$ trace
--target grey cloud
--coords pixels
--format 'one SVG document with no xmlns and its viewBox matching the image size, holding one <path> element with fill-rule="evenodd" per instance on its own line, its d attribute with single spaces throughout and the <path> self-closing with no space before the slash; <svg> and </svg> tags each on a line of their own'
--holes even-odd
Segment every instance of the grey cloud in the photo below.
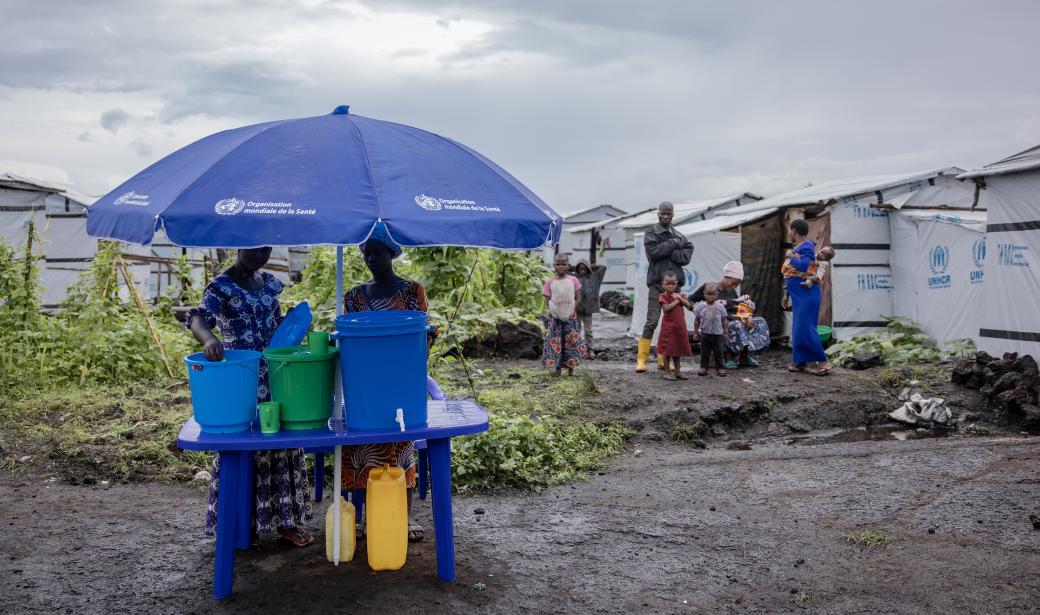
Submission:
<svg viewBox="0 0 1040 615">
<path fill-rule="evenodd" d="M 130 117 L 128 113 L 121 109 L 109 109 L 100 115 L 99 124 L 105 129 L 114 134 L 118 132 L 120 128 L 128 122 Z"/>
<path fill-rule="evenodd" d="M 123 150 L 122 168 L 99 168 L 89 159 L 62 162 L 75 177 L 119 178 L 137 170 L 141 162 L 220 126 L 325 113 L 341 102 L 363 115 L 415 125 L 460 140 L 500 163 L 561 211 L 605 201 L 631 208 L 747 190 L 768 194 L 838 177 L 903 171 L 952 164 L 972 167 L 1040 142 L 1040 81 L 1032 78 L 1040 46 L 1033 31 L 1040 18 L 1040 4 L 1013 0 L 981 7 L 966 1 L 839 3 L 824 1 L 727 3 L 666 0 L 655 2 L 515 0 L 365 0 L 372 11 L 415 13 L 451 33 L 458 20 L 480 20 L 491 30 L 444 58 L 419 41 L 375 59 L 333 52 L 306 58 L 259 53 L 269 41 L 304 36 L 307 24 L 356 19 L 353 3 L 329 1 L 309 8 L 271 0 L 225 4 L 201 12 L 195 3 L 39 2 L 16 3 L 0 28 L 0 129 L 0 157 L 18 157 L 18 148 L 8 136 L 18 131 L 32 139 L 24 120 L 9 113 L 18 92 L 77 93 L 96 101 L 95 115 L 113 106 L 111 93 L 124 93 L 153 102 L 154 118 L 129 103 L 118 103 L 144 122 L 162 123 Z M 69 114 L 68 139 L 91 135 Z M 415 71 L 415 58 L 436 58 L 441 64 Z"/>
<path fill-rule="evenodd" d="M 130 144 L 138 157 L 145 158 L 152 155 L 153 149 L 149 144 L 139 140 L 135 140 Z"/>
<path fill-rule="evenodd" d="M 273 63 L 251 60 L 205 65 L 199 64 L 184 72 L 183 78 L 158 114 L 160 121 L 170 123 L 194 115 L 206 115 L 211 117 L 232 116 L 262 116 L 274 112 L 292 98 L 299 89 L 307 83 L 305 79 Z"/>
<path fill-rule="evenodd" d="M 93 142 L 93 137 L 89 131 L 83 131 L 76 139 L 82 142 Z"/>
</svg>

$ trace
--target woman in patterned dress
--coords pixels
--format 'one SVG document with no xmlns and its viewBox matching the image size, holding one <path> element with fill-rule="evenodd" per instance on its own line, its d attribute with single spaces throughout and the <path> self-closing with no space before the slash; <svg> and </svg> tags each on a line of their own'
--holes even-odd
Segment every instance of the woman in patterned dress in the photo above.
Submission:
<svg viewBox="0 0 1040 615">
<path fill-rule="evenodd" d="M 271 247 L 240 250 L 235 264 L 222 274 L 213 279 L 204 291 L 200 306 L 188 312 L 186 323 L 197 340 L 203 344 L 205 357 L 212 361 L 222 360 L 225 348 L 264 351 L 282 318 L 278 296 L 284 285 L 270 273 L 260 271 L 270 258 Z M 256 451 L 254 458 L 255 493 L 254 528 L 254 543 L 258 542 L 260 534 L 278 532 L 282 538 L 300 547 L 314 543 L 314 538 L 298 526 L 312 518 L 309 481 L 302 449 Z M 217 514 L 219 473 L 219 453 L 214 453 L 205 529 L 207 535 L 214 535 Z M 270 400 L 267 363 L 261 358 L 259 373 L 258 401 Z M 221 339 L 217 338 L 212 331 L 219 324 Z"/>
<path fill-rule="evenodd" d="M 399 278 L 393 271 L 392 260 L 402 253 L 401 247 L 391 239 L 384 225 L 379 224 L 365 243 L 360 246 L 365 262 L 373 277 L 368 283 L 356 285 L 344 293 L 344 313 L 390 310 L 407 310 L 427 312 L 428 308 L 425 291 L 420 283 Z M 417 477 L 413 441 L 366 445 L 344 446 L 342 450 L 342 488 L 349 490 L 366 489 L 370 469 L 388 465 L 404 469 L 408 496 L 408 537 L 410 542 L 418 542 L 424 538 L 424 528 L 413 521 L 411 512 L 412 492 L 416 485 Z M 362 530 L 358 527 L 359 536 Z"/>
</svg>

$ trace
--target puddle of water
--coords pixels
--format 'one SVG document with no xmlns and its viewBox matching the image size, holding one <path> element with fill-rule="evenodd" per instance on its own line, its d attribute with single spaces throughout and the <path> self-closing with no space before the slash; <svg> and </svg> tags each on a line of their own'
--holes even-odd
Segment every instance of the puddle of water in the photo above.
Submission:
<svg viewBox="0 0 1040 615">
<path fill-rule="evenodd" d="M 886 441 L 895 440 L 902 441 L 935 438 L 942 438 L 950 436 L 953 430 L 941 429 L 919 429 L 903 425 L 883 425 L 879 426 L 867 426 L 834 433 L 802 436 L 789 438 L 786 444 L 793 445 L 813 445 L 835 443 L 845 443 L 867 441 Z"/>
</svg>

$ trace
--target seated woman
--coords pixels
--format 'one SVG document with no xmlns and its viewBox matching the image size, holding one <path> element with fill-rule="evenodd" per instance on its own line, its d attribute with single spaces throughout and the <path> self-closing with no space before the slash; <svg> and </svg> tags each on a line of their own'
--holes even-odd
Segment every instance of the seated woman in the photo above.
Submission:
<svg viewBox="0 0 1040 615">
<path fill-rule="evenodd" d="M 278 296 L 284 285 L 270 273 L 260 271 L 270 258 L 272 248 L 239 249 L 236 264 L 213 279 L 204 291 L 200 306 L 188 312 L 186 323 L 196 339 L 203 344 L 205 357 L 211 361 L 222 361 L 225 349 L 264 351 L 282 318 Z M 255 481 L 254 544 L 258 541 L 258 534 L 270 533 L 277 529 L 283 539 L 302 547 L 314 542 L 314 537 L 298 527 L 312 516 L 308 475 L 302 449 L 257 451 L 253 456 Z M 219 453 L 214 453 L 205 528 L 206 535 L 213 535 L 216 524 L 219 476 Z M 261 359 L 259 370 L 258 402 L 270 400 L 267 362 Z M 220 325 L 221 340 L 211 330 Z"/>
<path fill-rule="evenodd" d="M 747 295 L 737 297 L 736 290 L 744 278 L 744 269 L 742 263 L 730 260 L 723 268 L 723 279 L 715 283 L 719 290 L 719 300 L 725 300 L 728 318 L 728 340 L 725 345 L 725 370 L 735 369 L 739 366 L 748 367 L 755 367 L 759 364 L 749 353 L 758 352 L 768 347 L 770 342 L 769 328 L 764 318 L 753 316 L 754 304 Z M 692 303 L 703 301 L 706 284 L 701 286 L 687 297 Z"/>
<path fill-rule="evenodd" d="M 352 287 L 344 295 L 344 313 L 371 311 L 396 310 L 429 311 L 424 289 L 420 283 L 399 278 L 393 271 L 392 260 L 402 254 L 401 247 L 393 241 L 384 225 L 380 223 L 365 243 L 360 246 L 366 265 L 374 278 L 370 282 Z M 412 492 L 416 485 L 417 476 L 415 462 L 414 443 L 409 441 L 383 444 L 348 446 L 342 448 L 342 488 L 348 490 L 366 489 L 370 469 L 388 465 L 404 469 L 408 496 L 408 537 L 411 542 L 421 541 L 424 536 L 423 526 L 413 522 L 411 511 Z M 386 369 L 394 369 L 391 364 Z"/>
</svg>

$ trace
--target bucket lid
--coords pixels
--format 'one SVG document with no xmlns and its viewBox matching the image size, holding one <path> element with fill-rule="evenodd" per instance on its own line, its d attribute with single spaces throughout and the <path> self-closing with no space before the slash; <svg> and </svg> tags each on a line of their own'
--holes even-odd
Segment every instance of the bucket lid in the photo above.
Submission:
<svg viewBox="0 0 1040 615">
<path fill-rule="evenodd" d="M 426 329 L 428 318 L 427 313 L 409 310 L 386 310 L 377 311 L 356 312 L 342 315 L 336 318 L 335 324 L 338 332 L 346 335 L 363 336 L 388 335 L 422 332 Z"/>
<path fill-rule="evenodd" d="M 283 362 L 287 363 L 310 362 L 325 361 L 333 358 L 338 355 L 338 348 L 329 348 L 326 353 L 313 353 L 303 347 L 295 346 L 293 347 L 269 348 L 263 352 L 263 356 L 270 362 Z"/>
</svg>

